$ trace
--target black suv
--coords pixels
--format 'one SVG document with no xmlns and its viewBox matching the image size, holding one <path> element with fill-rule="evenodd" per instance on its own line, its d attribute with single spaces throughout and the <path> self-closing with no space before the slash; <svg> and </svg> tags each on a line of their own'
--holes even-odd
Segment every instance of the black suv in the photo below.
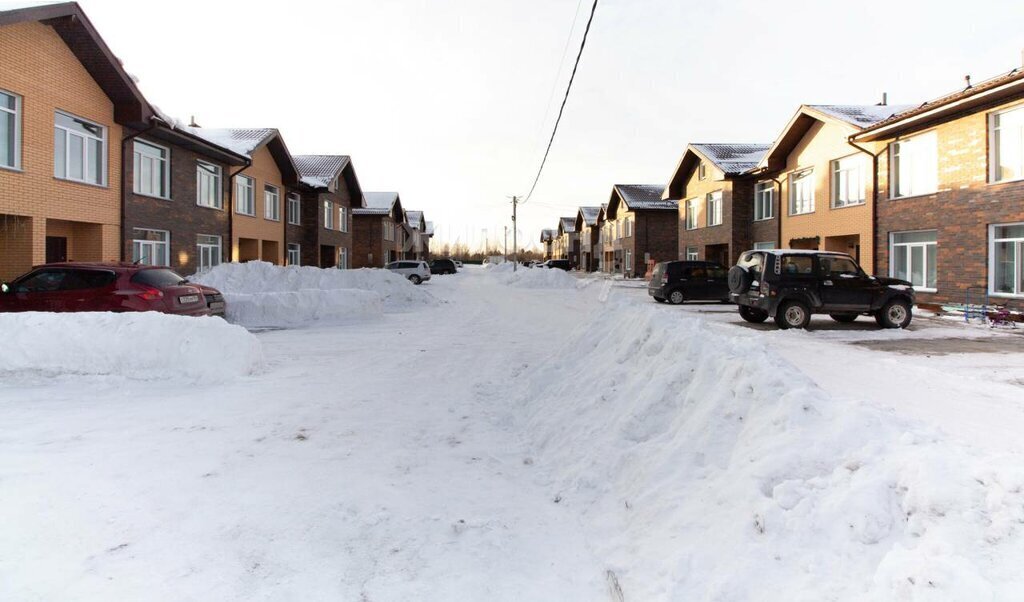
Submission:
<svg viewBox="0 0 1024 602">
<path fill-rule="evenodd" d="M 453 274 L 457 273 L 457 269 L 453 260 L 449 259 L 438 259 L 431 262 L 429 267 L 431 274 L 439 275 L 448 274 Z"/>
<path fill-rule="evenodd" d="M 538 267 L 553 269 L 561 269 L 567 271 L 571 271 L 572 267 L 569 259 L 551 259 L 542 263 Z"/>
<path fill-rule="evenodd" d="M 731 300 L 738 304 L 740 316 L 748 322 L 759 323 L 772 316 L 780 328 L 805 328 L 813 313 L 827 313 L 838 322 L 852 322 L 861 314 L 873 315 L 880 326 L 887 328 L 904 328 L 911 323 L 915 292 L 908 281 L 866 275 L 850 255 L 842 253 L 783 249 L 745 252 L 727 274 Z"/>
<path fill-rule="evenodd" d="M 667 302 L 677 305 L 689 300 L 702 300 L 729 301 L 728 273 L 726 269 L 717 263 L 702 261 L 671 261 L 656 263 L 648 287 L 648 294 L 661 303 Z"/>
</svg>

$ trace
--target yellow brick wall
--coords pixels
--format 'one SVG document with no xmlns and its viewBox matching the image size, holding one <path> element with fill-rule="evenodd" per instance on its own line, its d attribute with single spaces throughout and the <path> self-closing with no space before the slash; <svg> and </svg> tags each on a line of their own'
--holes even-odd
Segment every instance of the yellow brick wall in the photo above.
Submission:
<svg viewBox="0 0 1024 602">
<path fill-rule="evenodd" d="M 232 248 L 233 246 L 232 258 L 237 261 L 239 255 L 238 242 L 239 238 L 247 238 L 260 240 L 262 249 L 262 241 L 276 242 L 277 248 L 276 257 L 265 257 L 261 255 L 261 260 L 283 265 L 285 256 L 284 233 L 284 221 L 286 217 L 286 205 L 287 191 L 282 182 L 282 175 L 267 147 L 263 146 L 253 153 L 252 165 L 241 174 L 254 178 L 255 210 L 255 218 L 235 212 L 233 216 L 234 222 Z M 279 188 L 280 221 L 265 220 L 264 189 L 265 183 Z M 237 207 L 237 197 L 235 201 Z"/>
<path fill-rule="evenodd" d="M 121 162 L 120 153 L 121 127 L 114 123 L 112 103 L 52 28 L 37 22 L 0 26 L 0 89 L 22 96 L 21 134 L 21 171 L 0 169 L 0 229 L 5 221 L 4 215 L 28 217 L 32 227 L 19 226 L 21 231 L 0 238 L 0 278 L 10 278 L 45 260 L 46 220 L 62 220 L 95 224 L 96 228 L 78 228 L 71 231 L 72 235 L 101 236 L 97 241 L 68 240 L 69 258 L 81 260 L 117 260 L 120 256 L 120 194 Z M 59 109 L 107 127 L 107 157 L 106 183 L 103 187 L 55 179 L 54 174 L 54 112 Z M 23 249 L 26 233 L 31 241 L 30 253 Z M 15 240 L 21 247 L 14 249 Z"/>
<path fill-rule="evenodd" d="M 781 181 L 781 237 L 780 246 L 787 247 L 791 239 L 821 237 L 819 248 L 823 250 L 841 250 L 853 254 L 853 249 L 829 247 L 824 240 L 828 237 L 859 235 L 860 253 L 860 262 L 869 272 L 873 263 L 872 205 L 874 201 L 872 191 L 873 178 L 871 158 L 848 144 L 847 138 L 857 130 L 851 127 L 832 122 L 819 122 L 813 125 L 787 158 L 785 170 L 775 177 Z M 831 207 L 831 161 L 860 154 L 864 163 L 865 204 L 856 206 L 839 208 Z M 789 215 L 789 177 L 791 173 L 812 167 L 815 186 L 814 212 L 809 214 Z"/>
</svg>

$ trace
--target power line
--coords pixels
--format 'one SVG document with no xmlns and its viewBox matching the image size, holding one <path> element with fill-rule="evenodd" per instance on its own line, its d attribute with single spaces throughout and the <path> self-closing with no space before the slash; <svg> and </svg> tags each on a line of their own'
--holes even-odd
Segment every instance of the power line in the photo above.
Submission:
<svg viewBox="0 0 1024 602">
<path fill-rule="evenodd" d="M 569 96 L 570 91 L 574 80 L 587 39 L 596 10 L 598 0 L 594 0 L 581 43 L 567 87 L 549 141 L 539 168 L 529 192 L 526 196 L 522 203 L 529 201 L 535 189 L 547 160 L 550 151 Z"/>
<path fill-rule="evenodd" d="M 574 17 L 563 48 L 563 52 L 560 58 L 556 75 L 553 81 L 548 99 L 545 106 L 545 112 L 537 133 L 538 137 L 542 135 L 543 128 L 550 114 L 552 104 L 555 96 L 567 53 L 574 33 L 582 3 L 582 0 L 578 0 L 574 13 Z"/>
</svg>

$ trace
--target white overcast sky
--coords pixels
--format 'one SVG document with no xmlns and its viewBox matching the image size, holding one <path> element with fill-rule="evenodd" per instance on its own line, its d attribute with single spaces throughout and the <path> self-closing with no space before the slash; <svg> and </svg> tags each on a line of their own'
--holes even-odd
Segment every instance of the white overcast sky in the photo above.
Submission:
<svg viewBox="0 0 1024 602">
<path fill-rule="evenodd" d="M 591 0 L 513 0 L 165 1 L 82 0 L 83 8 L 154 104 L 182 119 L 194 115 L 203 127 L 279 127 L 292 152 L 351 154 L 364 190 L 398 190 L 407 209 L 423 209 L 443 239 L 477 242 L 484 231 L 499 239 L 512 211 L 505 195 L 526 194 L 540 160 L 583 30 Z M 977 81 L 1022 65 L 1024 4 L 1021 0 L 851 1 L 743 0 L 726 2 L 677 0 L 601 0 L 561 128 L 535 196 L 520 212 L 520 234 L 534 245 L 542 227 L 555 227 L 559 215 L 574 215 L 577 206 L 605 203 L 614 183 L 665 183 L 687 142 L 771 142 L 800 103 L 872 104 L 888 91 L 890 104 L 921 102 L 961 87 L 966 73 Z M 578 11 L 576 26 L 560 69 L 570 27 Z"/>
</svg>

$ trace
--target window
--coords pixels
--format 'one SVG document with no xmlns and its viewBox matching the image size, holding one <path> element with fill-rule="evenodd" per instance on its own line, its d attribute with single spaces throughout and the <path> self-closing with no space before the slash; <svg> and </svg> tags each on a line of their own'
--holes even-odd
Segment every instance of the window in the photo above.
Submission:
<svg viewBox="0 0 1024 602">
<path fill-rule="evenodd" d="M 802 275 L 807 276 L 813 275 L 813 258 L 809 255 L 785 255 L 777 265 L 779 265 L 782 273 L 792 276 Z"/>
<path fill-rule="evenodd" d="M 4 167 L 16 169 L 20 169 L 20 155 L 21 135 L 20 126 L 21 98 L 13 94 L 0 90 L 0 167 Z"/>
<path fill-rule="evenodd" d="M 695 198 L 686 201 L 686 209 L 685 213 L 686 223 L 686 230 L 697 229 L 697 217 L 699 209 L 699 199 Z"/>
<path fill-rule="evenodd" d="M 383 222 L 383 236 L 384 240 L 389 241 L 393 241 L 395 236 L 395 227 L 394 223 L 390 222 Z"/>
<path fill-rule="evenodd" d="M 706 166 L 703 161 L 699 163 L 698 170 L 698 180 L 706 180 Z"/>
<path fill-rule="evenodd" d="M 340 269 L 348 269 L 348 252 L 347 248 L 343 247 L 339 251 L 339 260 L 337 266 Z"/>
<path fill-rule="evenodd" d="M 221 177 L 221 169 L 219 166 L 201 161 L 197 161 L 197 205 L 212 208 L 219 209 L 223 208 Z"/>
<path fill-rule="evenodd" d="M 810 213 L 814 212 L 814 187 L 813 168 L 791 173 L 789 181 L 789 193 L 790 215 L 796 215 Z"/>
<path fill-rule="evenodd" d="M 198 271 L 202 272 L 220 264 L 222 256 L 222 240 L 220 236 L 200 234 L 197 234 L 197 247 Z"/>
<path fill-rule="evenodd" d="M 625 270 L 628 272 L 632 272 L 633 268 L 633 256 L 631 251 L 627 250 L 625 252 Z"/>
<path fill-rule="evenodd" d="M 722 192 L 718 191 L 706 194 L 707 212 L 707 226 L 721 225 L 723 221 Z"/>
<path fill-rule="evenodd" d="M 819 258 L 822 273 L 828 278 L 856 277 L 860 275 L 860 271 L 854 261 L 846 257 L 824 255 Z"/>
<path fill-rule="evenodd" d="M 774 216 L 774 182 L 760 182 L 755 185 L 754 198 L 754 221 L 772 219 Z"/>
<path fill-rule="evenodd" d="M 278 188 L 267 183 L 264 187 L 264 219 L 275 221 L 280 221 L 280 198 Z"/>
<path fill-rule="evenodd" d="M 852 156 L 831 161 L 832 183 L 831 187 L 832 207 L 837 208 L 863 204 L 865 200 L 864 159 L 860 156 Z"/>
<path fill-rule="evenodd" d="M 911 138 L 895 142 L 891 146 L 891 197 L 903 197 L 931 193 L 937 191 L 937 134 L 933 131 Z"/>
<path fill-rule="evenodd" d="M 133 193 L 163 198 L 169 198 L 169 149 L 137 139 L 133 143 L 133 162 L 134 180 Z"/>
<path fill-rule="evenodd" d="M 992 263 L 990 269 L 990 293 L 997 294 L 1024 296 L 1024 223 L 990 226 L 990 255 Z"/>
<path fill-rule="evenodd" d="M 57 111 L 55 115 L 55 147 L 54 174 L 57 178 L 100 185 L 105 185 L 106 175 L 106 127 L 95 124 Z"/>
<path fill-rule="evenodd" d="M 334 218 L 333 203 L 328 200 L 323 200 L 323 206 L 324 228 L 330 230 L 334 230 Z"/>
<path fill-rule="evenodd" d="M 295 243 L 288 243 L 287 248 L 287 264 L 297 266 L 301 264 L 300 259 L 300 245 Z"/>
<path fill-rule="evenodd" d="M 236 212 L 243 215 L 255 216 L 254 179 L 246 176 L 236 176 L 235 180 L 236 202 Z"/>
<path fill-rule="evenodd" d="M 753 246 L 753 250 L 768 250 L 776 248 L 776 244 L 775 241 L 767 241 L 763 242 L 755 242 Z"/>
<path fill-rule="evenodd" d="M 301 203 L 300 196 L 295 193 L 290 193 L 287 198 L 287 220 L 289 224 L 301 225 Z"/>
<path fill-rule="evenodd" d="M 349 224 L 348 209 L 343 206 L 339 206 L 339 230 L 344 233 L 347 233 L 349 230 Z"/>
<path fill-rule="evenodd" d="M 160 230 L 144 229 L 135 229 L 133 243 L 133 261 L 142 265 L 169 266 L 169 232 Z"/>
<path fill-rule="evenodd" d="M 698 247 L 693 247 L 687 247 L 685 251 L 685 259 L 688 261 L 697 261 L 699 257 Z"/>
<path fill-rule="evenodd" d="M 992 173 L 991 180 L 995 182 L 1020 179 L 1024 178 L 1024 107 L 1018 107 L 1013 109 L 993 114 L 990 119 L 990 140 Z M 0 106 L 2 106 L 2 94 L 0 94 Z"/>
<path fill-rule="evenodd" d="M 901 232 L 891 234 L 890 245 L 890 276 L 911 282 L 914 287 L 926 290 L 936 290 L 937 270 L 936 260 L 937 240 L 937 231 L 929 231 Z"/>
<path fill-rule="evenodd" d="M 629 218 L 624 219 L 624 237 L 632 237 L 634 233 L 633 220 Z"/>
</svg>

